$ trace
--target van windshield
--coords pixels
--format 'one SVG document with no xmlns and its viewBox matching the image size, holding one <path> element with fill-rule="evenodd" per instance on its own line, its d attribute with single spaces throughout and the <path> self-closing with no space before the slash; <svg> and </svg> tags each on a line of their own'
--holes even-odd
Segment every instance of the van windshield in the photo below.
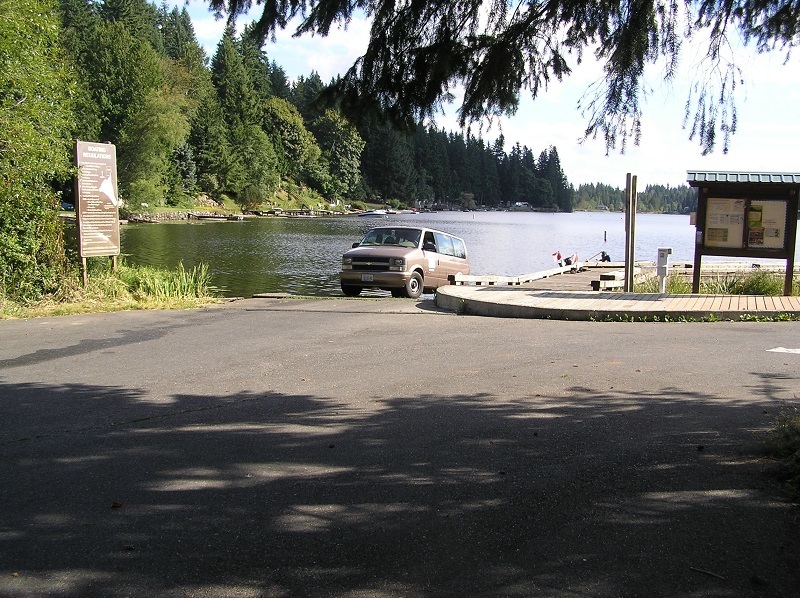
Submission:
<svg viewBox="0 0 800 598">
<path fill-rule="evenodd" d="M 373 246 L 380 245 L 385 246 L 418 247 L 421 233 L 420 229 L 384 227 L 370 230 L 360 242 L 360 246 Z"/>
</svg>

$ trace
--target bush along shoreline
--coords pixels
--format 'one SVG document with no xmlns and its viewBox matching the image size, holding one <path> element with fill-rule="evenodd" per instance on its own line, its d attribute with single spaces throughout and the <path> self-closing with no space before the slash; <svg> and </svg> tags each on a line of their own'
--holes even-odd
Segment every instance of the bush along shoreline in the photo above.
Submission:
<svg viewBox="0 0 800 598">
<path fill-rule="evenodd" d="M 129 265 L 119 258 L 116 272 L 112 272 L 111 261 L 94 259 L 89 261 L 88 284 L 83 287 L 80 274 L 77 270 L 63 280 L 59 289 L 34 302 L 8 298 L 4 290 L 0 290 L 0 319 L 43 317 L 84 313 L 145 309 L 184 309 L 200 307 L 222 301 L 210 285 L 210 277 L 207 265 L 202 264 L 187 271 L 181 262 L 175 270 L 167 270 L 147 266 Z"/>
</svg>

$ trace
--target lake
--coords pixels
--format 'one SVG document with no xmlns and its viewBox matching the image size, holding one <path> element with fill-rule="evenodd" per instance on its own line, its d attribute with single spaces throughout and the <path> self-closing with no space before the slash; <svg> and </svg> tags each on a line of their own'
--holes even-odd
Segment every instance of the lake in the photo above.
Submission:
<svg viewBox="0 0 800 598">
<path fill-rule="evenodd" d="M 577 252 L 579 259 L 587 259 L 605 250 L 614 261 L 623 261 L 625 246 L 624 215 L 620 213 L 596 212 L 555 213 L 509 212 L 439 212 L 374 218 L 353 216 L 298 218 L 253 218 L 240 222 L 218 221 L 189 221 L 154 224 L 131 224 L 121 227 L 121 251 L 128 263 L 174 268 L 181 262 L 187 269 L 202 263 L 208 264 L 213 284 L 224 297 L 251 296 L 256 293 L 277 292 L 315 296 L 341 296 L 338 277 L 341 255 L 370 228 L 387 224 L 419 225 L 440 229 L 462 237 L 466 242 L 473 274 L 514 276 L 528 274 L 554 267 L 552 254 L 559 250 L 564 256 Z M 656 261 L 658 247 L 672 247 L 672 261 L 693 261 L 695 226 L 689 225 L 689 215 L 638 214 L 636 224 L 635 259 Z"/>
</svg>

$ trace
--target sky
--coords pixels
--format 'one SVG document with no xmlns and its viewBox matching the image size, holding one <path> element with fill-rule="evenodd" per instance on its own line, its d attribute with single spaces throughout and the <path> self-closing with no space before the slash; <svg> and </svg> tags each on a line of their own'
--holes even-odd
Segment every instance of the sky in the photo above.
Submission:
<svg viewBox="0 0 800 598">
<path fill-rule="evenodd" d="M 602 66 L 588 57 L 565 81 L 552 84 L 534 101 L 522 90 L 520 107 L 514 116 L 506 117 L 481 133 L 487 144 L 503 132 L 507 152 L 517 142 L 530 148 L 536 155 L 551 146 L 556 146 L 565 176 L 575 187 L 585 183 L 603 183 L 620 188 L 625 188 L 627 172 L 637 176 L 637 189 L 641 191 L 649 184 L 680 186 L 686 184 L 687 171 L 800 172 L 800 161 L 796 156 L 800 130 L 800 60 L 783 65 L 783 54 L 760 55 L 746 48 L 735 57 L 743 70 L 744 83 L 737 93 L 738 124 L 727 154 L 723 154 L 721 138 L 712 154 L 704 156 L 697 140 L 689 141 L 689 131 L 682 128 L 689 83 L 699 64 L 691 50 L 684 50 L 678 75 L 670 87 L 662 84 L 661 73 L 654 69 L 647 77 L 653 88 L 643 108 L 642 137 L 638 147 L 630 142 L 622 155 L 618 148 L 607 155 L 603 138 L 581 141 L 588 120 L 580 114 L 578 103 L 589 87 L 602 74 Z M 276 41 L 267 41 L 264 49 L 270 59 L 282 67 L 289 78 L 308 75 L 315 70 L 325 82 L 345 71 L 363 52 L 369 36 L 368 23 L 354 19 L 345 31 L 333 29 L 328 37 L 306 35 L 293 39 L 291 29 L 278 33 Z M 200 0 L 189 0 L 187 7 L 199 41 L 211 58 L 222 33 L 225 22 L 216 18 Z M 453 108 L 435 122 L 438 127 L 450 131 L 459 131 Z M 255 6 L 250 16 L 260 15 L 260 7 Z M 246 16 L 239 19 L 240 26 L 248 20 Z M 478 129 L 474 124 L 471 132 L 477 136 Z"/>
</svg>

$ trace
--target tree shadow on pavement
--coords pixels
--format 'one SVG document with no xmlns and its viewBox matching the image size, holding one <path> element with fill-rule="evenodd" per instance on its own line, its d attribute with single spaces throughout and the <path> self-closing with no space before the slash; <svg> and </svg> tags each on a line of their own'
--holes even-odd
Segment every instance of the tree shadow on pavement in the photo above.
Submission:
<svg viewBox="0 0 800 598">
<path fill-rule="evenodd" d="M 753 430 L 770 423 L 763 406 L 668 388 L 655 393 L 598 392 L 576 386 L 559 395 L 505 399 L 501 393 L 451 396 L 425 395 L 376 399 L 366 407 L 318 396 L 240 393 L 216 397 L 174 394 L 165 405 L 152 405 L 139 389 L 83 386 L 61 387 L 33 384 L 0 384 L 0 413 L 17 415 L 0 423 L 0 505 L 0 596 L 800 596 L 797 511 L 783 500 L 766 464 L 749 450 L 759 440 Z M 764 378 L 763 394 L 785 381 Z M 100 414 L 118 413 L 113 421 Z"/>
</svg>

